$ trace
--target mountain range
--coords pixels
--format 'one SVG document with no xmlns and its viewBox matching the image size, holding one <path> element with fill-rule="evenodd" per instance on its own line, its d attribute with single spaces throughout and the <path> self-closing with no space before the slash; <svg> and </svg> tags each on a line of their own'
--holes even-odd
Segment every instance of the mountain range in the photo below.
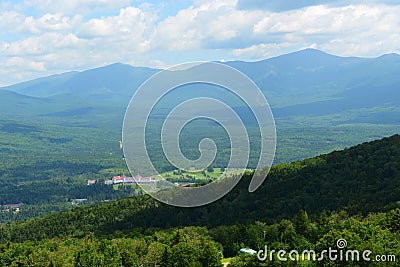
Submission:
<svg viewBox="0 0 400 267">
<path fill-rule="evenodd" d="M 278 138 L 277 158 L 278 162 L 302 159 L 398 133 L 398 126 L 400 122 L 400 54 L 388 54 L 375 58 L 341 57 L 313 49 L 307 49 L 272 58 L 254 62 L 232 61 L 223 63 L 235 68 L 247 75 L 256 83 L 265 95 L 271 107 L 276 123 Z M 79 72 L 75 71 L 54 75 L 0 88 L 0 122 L 9 120 L 22 121 L 28 124 L 55 124 L 64 126 L 94 127 L 100 129 L 113 129 L 116 141 L 120 139 L 120 131 L 126 107 L 135 91 L 144 81 L 161 70 L 116 63 L 106 66 Z M 167 105 L 174 107 L 176 102 L 196 96 L 210 96 L 216 96 L 223 100 L 228 97 L 211 87 L 196 85 L 182 94 L 176 94 L 166 98 Z M 233 107 L 240 115 L 247 116 L 246 110 L 236 102 Z"/>
<path fill-rule="evenodd" d="M 308 49 L 289 54 L 255 62 L 232 61 L 224 63 L 241 71 L 251 78 L 261 89 L 267 98 L 273 110 L 275 116 L 280 117 L 303 115 L 310 115 L 314 116 L 332 114 L 348 110 L 361 109 L 370 109 L 397 106 L 400 101 L 400 91 L 398 87 L 400 83 L 400 56 L 396 54 L 389 54 L 374 58 L 341 57 L 328 54 L 318 50 Z M 158 69 L 144 68 L 117 63 L 111 65 L 80 72 L 68 72 L 0 88 L 1 113 L 10 113 L 14 115 L 22 113 L 41 115 L 51 114 L 57 116 L 75 115 L 80 112 L 85 113 L 92 108 L 114 105 L 125 107 L 136 89 L 148 78 L 159 71 Z M 394 119 L 400 112 L 391 110 L 390 114 Z M 377 115 L 372 114 L 370 119 L 375 120 Z"/>
</svg>

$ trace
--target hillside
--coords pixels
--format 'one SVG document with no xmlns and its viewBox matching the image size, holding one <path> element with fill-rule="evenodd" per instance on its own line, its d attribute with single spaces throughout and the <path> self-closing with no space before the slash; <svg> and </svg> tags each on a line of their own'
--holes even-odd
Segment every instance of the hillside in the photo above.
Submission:
<svg viewBox="0 0 400 267">
<path fill-rule="evenodd" d="M 143 232 L 133 231 L 122 233 L 116 233 L 108 238 L 99 238 L 90 233 L 79 239 L 67 236 L 61 238 L 45 239 L 40 241 L 10 242 L 0 239 L 0 266 L 107 266 L 111 267 L 122 266 L 130 267 L 139 266 L 152 266 L 175 267 L 198 266 L 221 267 L 228 263 L 230 267 L 295 266 L 341 266 L 369 266 L 398 266 L 398 256 L 400 252 L 400 208 L 383 213 L 371 213 L 364 217 L 358 216 L 350 216 L 344 211 L 329 213 L 325 212 L 313 217 L 309 217 L 306 211 L 301 211 L 289 220 L 285 220 L 269 225 L 261 221 L 245 225 L 241 224 L 219 227 L 208 229 L 204 227 L 187 227 L 164 230 L 147 229 Z M 276 254 L 271 258 L 261 260 L 254 256 L 238 252 L 245 247 L 257 250 L 264 250 L 266 245 L 271 249 L 279 249 L 300 251 L 305 250 L 313 250 L 316 258 L 299 258 L 294 262 L 287 254 L 283 256 L 287 262 L 278 259 Z M 352 256 L 339 260 L 334 261 L 327 257 L 321 258 L 321 252 L 329 247 L 335 248 L 338 239 L 345 243 L 347 251 L 356 249 L 361 253 L 366 250 L 370 250 L 369 258 Z"/>
<path fill-rule="evenodd" d="M 162 204 L 146 196 L 124 199 L 90 207 L 84 207 L 49 215 L 45 217 L 3 225 L 1 233 L 1 240 L 22 241 L 66 236 L 81 237 L 93 232 L 97 236 L 116 234 L 121 231 L 128 231 L 152 228 L 169 228 L 178 226 L 197 225 L 212 227 L 242 223 L 252 223 L 262 221 L 270 224 L 284 218 L 290 218 L 301 210 L 305 210 L 311 215 L 323 212 L 343 209 L 352 214 L 375 212 L 393 209 L 400 206 L 400 135 L 396 135 L 380 140 L 366 143 L 341 151 L 337 151 L 306 160 L 283 164 L 273 167 L 266 182 L 254 193 L 247 192 L 249 177 L 244 177 L 235 189 L 217 202 L 198 208 L 176 208 Z"/>
</svg>

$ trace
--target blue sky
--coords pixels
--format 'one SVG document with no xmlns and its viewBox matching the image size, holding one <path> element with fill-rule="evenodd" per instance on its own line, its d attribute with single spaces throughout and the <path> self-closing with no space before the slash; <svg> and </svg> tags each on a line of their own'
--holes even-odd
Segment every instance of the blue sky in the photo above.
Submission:
<svg viewBox="0 0 400 267">
<path fill-rule="evenodd" d="M 296 1 L 290 0 L 273 1 L 257 0 L 174 0 L 163 3 L 159 1 L 133 0 L 72 0 L 63 2 L 46 0 L 0 1 L 0 86 L 16 83 L 52 74 L 73 70 L 83 70 L 113 63 L 120 62 L 138 66 L 146 66 L 160 68 L 189 61 L 223 60 L 238 60 L 253 61 L 272 57 L 310 47 L 322 50 L 332 54 L 347 56 L 375 57 L 387 53 L 398 53 L 400 49 L 400 1 L 356 0 L 351 1 L 335 0 L 331 1 L 303 0 Z"/>
</svg>

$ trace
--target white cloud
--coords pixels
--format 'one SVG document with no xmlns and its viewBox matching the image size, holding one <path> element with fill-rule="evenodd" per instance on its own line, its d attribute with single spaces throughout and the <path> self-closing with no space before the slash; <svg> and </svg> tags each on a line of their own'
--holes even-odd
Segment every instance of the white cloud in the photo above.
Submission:
<svg viewBox="0 0 400 267">
<path fill-rule="evenodd" d="M 204 48 L 211 49 L 225 47 L 232 39 L 247 39 L 247 36 L 251 31 L 252 24 L 263 17 L 263 12 L 255 11 L 240 11 L 236 10 L 236 1 L 225 0 L 227 1 L 197 1 L 197 3 L 189 8 L 180 11 L 176 16 L 170 17 L 159 23 L 155 34 L 153 40 L 157 47 L 172 50 L 187 50 Z"/>
<path fill-rule="evenodd" d="M 72 29 L 82 19 L 82 16 L 75 16 L 71 18 L 67 16 L 65 16 L 60 13 L 50 14 L 52 13 L 46 13 L 46 14 L 39 18 L 36 22 L 37 27 L 43 30 L 59 31 L 63 31 Z"/>
<path fill-rule="evenodd" d="M 75 49 L 79 48 L 79 44 L 84 42 L 72 34 L 65 34 L 55 33 L 49 32 L 42 35 L 27 38 L 20 41 L 13 42 L 5 44 L 3 51 L 4 55 L 10 56 L 27 57 L 41 55 L 51 52 L 55 52 L 59 49 L 68 48 Z"/>
<path fill-rule="evenodd" d="M 237 0 L 195 0 L 191 6 L 172 11 L 171 16 L 165 16 L 166 10 L 161 10 L 165 5 L 143 3 L 133 7 L 131 1 L 125 0 L 110 1 L 100 0 L 79 1 L 75 0 L 63 2 L 62 9 L 57 1 L 26 0 L 21 4 L 1 4 L 5 9 L 0 12 L 0 64 L 8 66 L 12 75 L 1 75 L 0 84 L 17 81 L 11 77 L 19 73 L 19 77 L 32 78 L 40 74 L 45 75 L 56 70 L 60 72 L 75 69 L 85 69 L 119 61 L 133 64 L 159 67 L 184 61 L 205 59 L 251 60 L 269 57 L 311 46 L 335 54 L 361 56 L 375 56 L 400 50 L 400 4 L 387 5 L 376 3 L 365 4 L 319 5 L 290 10 L 283 12 L 272 12 L 265 9 L 237 9 Z"/>
<path fill-rule="evenodd" d="M 44 71 L 46 70 L 44 62 L 33 61 L 25 58 L 17 57 L 12 57 L 10 58 L 4 62 L 4 66 L 8 68 L 22 68 L 26 70 L 37 71 Z"/>
<path fill-rule="evenodd" d="M 66 14 L 88 14 L 97 12 L 102 11 L 117 11 L 121 8 L 130 5 L 131 1 L 129 0 L 87 0 L 83 1 L 79 0 L 73 0 L 63 1 L 61 4 L 60 1 L 46 0 L 25 0 L 22 5 L 26 8 L 34 8 L 44 12 L 57 13 L 62 12 Z"/>
<path fill-rule="evenodd" d="M 135 7 L 126 7 L 128 8 L 121 9 L 118 15 L 109 17 L 92 19 L 82 25 L 78 27 L 79 35 L 86 38 L 95 37 L 112 37 L 118 39 L 131 39 L 129 38 L 141 39 L 144 34 L 148 31 L 151 32 L 151 28 L 154 24 L 155 18 L 154 14 L 146 13 L 140 9 Z"/>
<path fill-rule="evenodd" d="M 288 42 L 284 42 L 284 43 L 261 44 L 253 45 L 249 47 L 238 49 L 234 49 L 231 53 L 232 55 L 236 57 L 240 57 L 244 56 L 247 58 L 252 59 L 267 58 L 271 57 L 275 55 L 281 51 L 291 47 L 293 45 L 292 44 Z"/>
<path fill-rule="evenodd" d="M 254 27 L 254 32 L 257 34 L 262 34 L 268 32 L 280 33 L 293 32 L 297 34 L 304 34 L 308 35 L 317 34 L 341 34 L 355 31 L 359 33 L 369 31 L 374 24 L 375 23 L 381 23 L 383 18 L 386 14 L 395 11 L 393 8 L 383 9 L 380 7 L 356 6 L 349 6 L 337 8 L 332 8 L 325 6 L 313 6 L 306 9 L 291 11 L 283 13 L 275 13 L 259 22 Z"/>
<path fill-rule="evenodd" d="M 400 6 L 393 6 L 375 5 L 371 6 L 361 5 L 352 5 L 341 7 L 314 6 L 298 10 L 289 11 L 281 13 L 272 13 L 267 16 L 254 25 L 253 30 L 254 35 L 260 37 L 264 43 L 277 44 L 291 43 L 293 47 L 306 47 L 312 44 L 317 47 L 333 54 L 363 56 L 375 56 L 392 51 L 397 51 L 400 46 L 400 40 L 399 36 L 400 28 Z M 247 50 L 249 55 L 254 56 L 256 46 L 252 45 L 245 49 L 233 51 L 237 54 L 245 55 Z M 262 49 L 258 49 L 258 53 L 260 57 L 266 56 Z"/>
<path fill-rule="evenodd" d="M 40 17 L 36 18 L 12 11 L 0 14 L 0 27 L 1 33 L 12 33 L 18 35 L 36 35 L 41 33 L 45 33 L 49 31 L 64 31 L 71 30 L 78 25 L 78 23 L 82 20 L 82 16 L 78 15 L 71 17 L 63 15 L 60 13 L 47 13 Z"/>
<path fill-rule="evenodd" d="M 10 11 L 8 12 L 0 13 L 0 32 L 4 34 L 5 33 L 13 32 L 15 30 L 16 26 L 20 25 L 25 20 L 25 16 L 16 12 L 12 11 Z"/>
<path fill-rule="evenodd" d="M 260 0 L 238 0 L 237 5 L 239 9 L 248 10 L 252 10 L 257 9 L 262 10 L 266 10 L 274 12 L 281 12 L 309 7 L 312 6 L 322 5 L 326 5 L 331 7 L 340 6 L 367 4 L 367 5 L 374 4 L 399 5 L 398 0 L 295 0 L 297 1 L 289 0 L 270 1 Z"/>
</svg>

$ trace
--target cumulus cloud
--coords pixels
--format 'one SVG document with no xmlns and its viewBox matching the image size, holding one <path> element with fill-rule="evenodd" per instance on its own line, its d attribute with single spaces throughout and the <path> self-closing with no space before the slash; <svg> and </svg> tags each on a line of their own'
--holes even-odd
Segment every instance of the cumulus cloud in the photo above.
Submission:
<svg viewBox="0 0 400 267">
<path fill-rule="evenodd" d="M 79 38 L 72 34 L 67 34 L 65 35 L 57 33 L 51 33 L 51 32 L 39 36 L 31 37 L 4 45 L 3 53 L 7 56 L 13 56 L 26 57 L 33 56 L 42 55 L 46 54 L 50 52 L 55 52 L 59 49 L 68 48 L 75 49 L 79 48 L 79 43 L 83 42 Z"/>
<path fill-rule="evenodd" d="M 289 0 L 270 1 L 260 0 L 239 0 L 237 5 L 239 9 L 262 9 L 271 11 L 276 12 L 291 10 L 316 5 L 337 3 L 343 1 L 327 0 L 295 0 L 297 1 Z"/>
<path fill-rule="evenodd" d="M 7 67 L 12 67 L 10 68 L 16 67 L 20 68 L 21 67 L 34 71 L 42 71 L 46 70 L 44 62 L 39 62 L 30 60 L 25 58 L 17 57 L 12 57 L 5 61 L 4 66 Z"/>
<path fill-rule="evenodd" d="M 48 0 L 26 0 L 22 2 L 22 7 L 29 8 L 33 8 L 39 11 L 47 13 L 58 13 L 62 11 L 63 13 L 71 15 L 78 14 L 88 14 L 96 12 L 105 11 L 117 11 L 121 8 L 130 5 L 131 1 L 129 0 L 87 0 L 83 1 L 79 0 L 75 0 L 63 1 L 62 4 L 58 1 Z"/>
<path fill-rule="evenodd" d="M 119 39 L 133 38 L 140 39 L 148 32 L 151 32 L 155 19 L 155 14 L 147 13 L 140 9 L 135 7 L 126 7 L 128 8 L 121 9 L 118 15 L 108 17 L 91 19 L 79 26 L 78 31 L 79 35 L 86 38 L 95 37 L 113 37 Z"/>
<path fill-rule="evenodd" d="M 227 60 L 252 60 L 270 57 L 308 47 L 313 47 L 333 54 L 359 56 L 376 56 L 386 53 L 400 51 L 400 5 L 397 1 L 387 0 L 383 3 L 374 0 L 356 1 L 290 1 L 194 0 L 190 6 L 186 5 L 177 10 L 162 10 L 169 5 L 151 3 L 131 4 L 136 2 L 121 0 L 114 1 L 98 0 L 81 1 L 73 0 L 63 3 L 62 11 L 57 1 L 24 0 L 19 4 L 2 2 L 0 14 L 0 65 L 7 66 L 6 73 L 0 77 L 0 84 L 15 82 L 19 79 L 28 79 L 47 74 L 75 69 L 85 69 L 116 62 L 158 67 L 174 64 L 189 60 L 217 60 L 223 58 Z M 274 9 L 267 5 L 275 5 Z"/>
<path fill-rule="evenodd" d="M 366 4 L 376 4 L 397 5 L 399 4 L 398 0 L 335 0 L 295 0 L 297 1 L 289 0 L 270 1 L 260 0 L 238 0 L 237 5 L 238 9 L 248 10 L 255 9 L 261 9 L 270 11 L 275 12 L 283 12 L 291 10 L 299 9 L 312 6 L 321 5 L 327 5 L 332 7 L 339 6 L 353 5 Z"/>
<path fill-rule="evenodd" d="M 26 18 L 25 16 L 14 11 L 5 11 L 7 12 L 0 13 L 0 33 L 4 34 L 7 33 L 13 32 L 17 28 L 24 22 Z"/>
<path fill-rule="evenodd" d="M 283 13 L 275 13 L 256 24 L 253 29 L 255 34 L 260 35 L 267 33 L 274 33 L 282 35 L 282 41 L 288 41 L 305 45 L 312 43 L 317 43 L 319 47 L 335 54 L 348 55 L 372 55 L 382 53 L 385 51 L 394 51 L 398 49 L 400 40 L 398 37 L 400 18 L 397 14 L 400 14 L 400 6 L 392 7 L 385 6 L 349 5 L 351 6 L 339 7 L 315 6 L 300 10 L 296 10 Z"/>
<path fill-rule="evenodd" d="M 67 16 L 64 16 L 60 13 L 50 14 L 52 13 L 46 13 L 46 14 L 39 18 L 36 22 L 36 27 L 43 30 L 59 31 L 63 31 L 72 29 L 81 20 L 81 16 L 75 16 L 71 18 Z"/>
<path fill-rule="evenodd" d="M 169 50 L 181 50 L 205 48 L 214 49 L 230 46 L 234 43 L 239 44 L 238 39 L 244 42 L 248 39 L 248 34 L 251 33 L 251 26 L 263 17 L 263 12 L 253 11 L 240 11 L 236 10 L 235 1 L 199 1 L 198 4 L 187 9 L 181 10 L 176 16 L 168 18 L 158 24 L 153 40 L 160 47 L 169 43 Z"/>
<path fill-rule="evenodd" d="M 245 10 L 237 9 L 233 1 L 200 1 L 198 5 L 184 10 L 160 23 L 157 28 L 157 32 L 154 38 L 159 47 L 167 46 L 168 50 L 222 49 L 231 50 L 230 55 L 247 58 L 260 58 L 275 55 L 286 51 L 290 48 L 296 49 L 313 46 L 335 54 L 364 56 L 378 55 L 387 51 L 397 51 L 399 46 L 398 36 L 400 21 L 400 6 L 372 5 L 354 5 L 338 6 L 314 5 L 309 7 L 282 12 L 273 12 L 262 10 Z M 381 41 L 390 38 L 389 42 Z M 345 43 L 349 44 L 347 49 Z"/>
<path fill-rule="evenodd" d="M 230 53 L 234 56 L 237 57 L 246 56 L 247 58 L 254 59 L 259 59 L 260 57 L 265 58 L 271 57 L 275 55 L 279 52 L 286 49 L 291 47 L 293 45 L 292 44 L 288 42 L 284 42 L 284 43 L 259 44 L 253 45 L 249 47 L 239 49 L 235 49 Z"/>
</svg>

